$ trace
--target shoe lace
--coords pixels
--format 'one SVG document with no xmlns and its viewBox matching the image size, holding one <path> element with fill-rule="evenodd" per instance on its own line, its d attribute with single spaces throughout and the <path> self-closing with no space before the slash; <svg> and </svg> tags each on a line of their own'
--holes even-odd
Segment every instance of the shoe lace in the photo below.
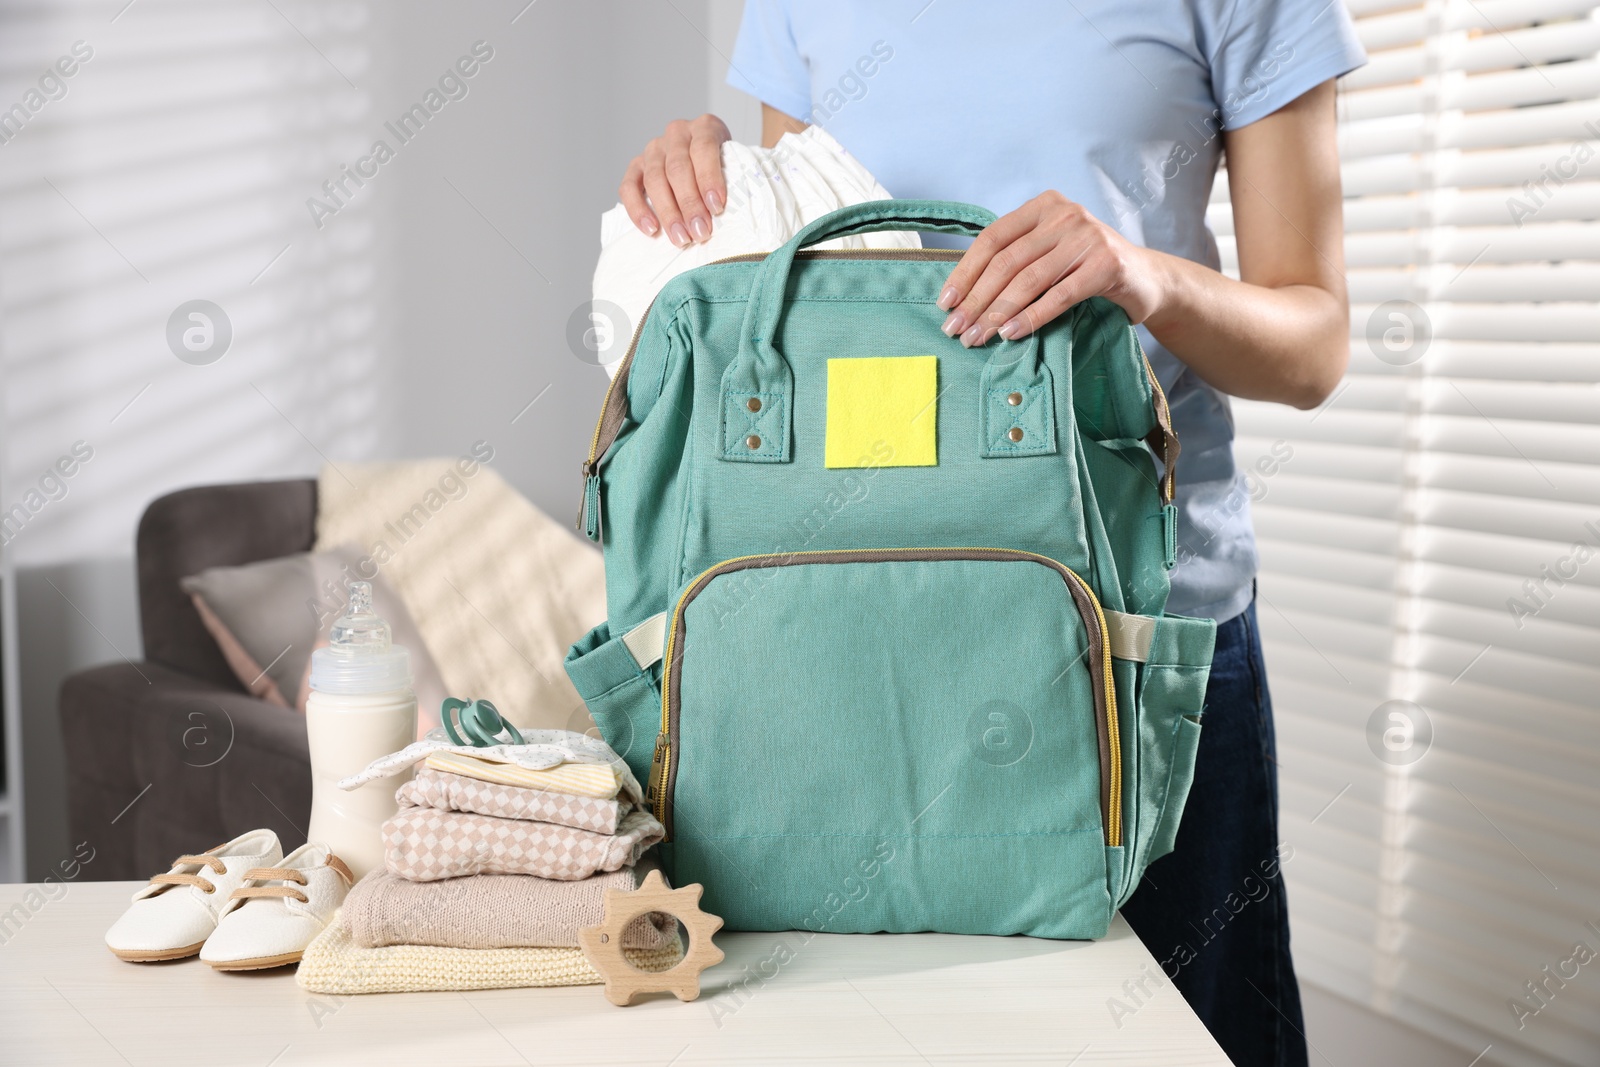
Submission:
<svg viewBox="0 0 1600 1067">
<path fill-rule="evenodd" d="M 286 898 L 295 899 L 302 903 L 309 903 L 309 897 L 295 886 L 305 886 L 308 880 L 303 872 L 295 868 L 279 867 L 258 867 L 246 872 L 243 885 L 233 891 L 229 899 L 245 900 L 253 898 Z M 345 863 L 335 855 L 327 853 L 326 865 L 336 871 L 347 886 L 354 883 L 353 874 Z M 247 883 L 267 881 L 291 882 L 295 885 L 256 885 Z"/>
<path fill-rule="evenodd" d="M 230 901 L 266 897 L 295 899 L 303 903 L 308 903 L 309 899 L 304 892 L 292 885 L 243 885 L 235 889 L 230 896 Z M 297 869 L 282 867 L 260 867 L 250 869 L 245 875 L 245 882 L 266 881 L 292 882 L 299 886 L 308 884 L 305 875 Z"/>
<path fill-rule="evenodd" d="M 215 885 L 198 873 L 182 873 L 173 871 L 151 877 L 151 883 L 158 885 L 187 885 L 197 887 L 207 894 L 215 891 Z M 173 868 L 188 866 L 203 867 L 217 874 L 226 873 L 226 866 L 219 857 L 210 854 L 182 855 L 172 864 Z"/>
</svg>

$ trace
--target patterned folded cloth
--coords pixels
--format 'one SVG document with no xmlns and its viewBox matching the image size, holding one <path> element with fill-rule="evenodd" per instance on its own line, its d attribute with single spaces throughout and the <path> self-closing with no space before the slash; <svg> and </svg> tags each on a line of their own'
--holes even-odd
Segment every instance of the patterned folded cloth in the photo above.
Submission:
<svg viewBox="0 0 1600 1067">
<path fill-rule="evenodd" d="M 585 879 L 599 871 L 612 871 L 636 863 L 643 851 L 664 838 L 664 828 L 650 813 L 636 809 L 624 817 L 613 836 L 555 824 L 420 807 L 403 808 L 382 825 L 387 870 L 411 881 L 430 881 L 485 873 L 526 874 L 566 881 Z"/>
<path fill-rule="evenodd" d="M 462 811 L 506 818 L 546 822 L 607 834 L 615 833 L 620 818 L 628 809 L 628 804 L 612 799 L 601 799 L 491 782 L 434 769 L 425 765 L 418 769 L 413 780 L 400 787 L 395 794 L 400 806 L 429 807 L 443 810 Z"/>
<path fill-rule="evenodd" d="M 298 984 L 308 991 L 338 995 L 393 992 L 455 991 L 523 987 L 598 984 L 604 982 L 580 949 L 551 947 L 480 949 L 403 945 L 364 949 L 353 942 L 349 924 L 340 916 L 327 926 L 305 950 L 296 975 Z M 665 970 L 682 960 L 683 945 L 675 933 L 667 946 L 651 949 L 623 949 L 624 956 L 636 967 L 649 971 Z"/>
<path fill-rule="evenodd" d="M 637 866 L 576 881 L 558 881 L 525 875 L 486 874 L 416 883 L 380 868 L 369 873 L 350 890 L 341 908 L 342 919 L 349 927 L 352 944 L 366 948 L 405 944 L 477 949 L 520 947 L 578 947 L 578 929 L 599 924 L 604 920 L 604 897 L 607 890 L 635 891 L 654 864 L 648 857 Z M 677 928 L 670 916 L 654 914 L 639 917 L 624 929 L 623 947 L 658 949 L 671 943 Z"/>
<path fill-rule="evenodd" d="M 626 768 L 619 770 L 607 764 L 570 762 L 544 769 L 533 769 L 456 752 L 444 751 L 428 755 L 425 762 L 426 767 L 492 782 L 588 797 L 607 799 L 616 797 L 627 788 L 631 775 L 625 778 Z"/>
<path fill-rule="evenodd" d="M 603 741 L 571 730 L 520 729 L 524 744 L 502 743 L 485 747 L 456 745 L 442 728 L 433 728 L 421 740 L 371 762 L 362 770 L 338 781 L 339 788 L 349 790 L 378 779 L 394 776 L 431 757 L 460 757 L 468 768 L 482 768 L 485 764 L 521 770 L 562 772 L 560 776 L 583 777 L 577 772 L 567 770 L 564 765 L 603 765 L 611 769 L 609 778 L 602 775 L 594 779 L 603 784 L 610 781 L 609 792 L 581 794 L 614 797 L 620 789 L 633 803 L 643 803 L 644 792 L 625 761 Z M 520 785 L 545 786 L 542 780 L 524 781 L 490 778 Z M 438 769 L 457 770 L 446 762 L 434 764 Z"/>
</svg>

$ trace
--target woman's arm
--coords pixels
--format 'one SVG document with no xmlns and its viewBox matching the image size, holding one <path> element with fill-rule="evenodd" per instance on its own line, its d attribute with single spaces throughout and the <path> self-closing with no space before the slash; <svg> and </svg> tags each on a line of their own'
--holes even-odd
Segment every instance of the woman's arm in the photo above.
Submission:
<svg viewBox="0 0 1600 1067">
<path fill-rule="evenodd" d="M 779 139 L 786 133 L 799 133 L 806 129 L 808 124 L 794 118 L 764 103 L 762 103 L 762 146 L 769 149 L 775 147 Z"/>
<path fill-rule="evenodd" d="M 1237 396 L 1315 408 L 1334 390 L 1348 362 L 1348 303 L 1343 272 L 1341 192 L 1335 134 L 1334 83 L 1329 80 L 1264 119 L 1224 135 L 1241 278 L 1238 282 L 1193 261 L 1136 246 L 1057 192 L 1046 193 L 996 221 L 974 243 L 952 273 L 938 303 L 951 311 L 944 330 L 969 345 L 1027 335 L 1089 296 L 1102 295 L 1116 303 L 1213 387 Z"/>
</svg>

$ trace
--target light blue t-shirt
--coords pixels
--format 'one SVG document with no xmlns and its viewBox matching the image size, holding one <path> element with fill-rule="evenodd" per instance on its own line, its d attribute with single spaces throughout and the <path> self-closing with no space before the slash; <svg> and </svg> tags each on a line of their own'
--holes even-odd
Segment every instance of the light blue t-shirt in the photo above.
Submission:
<svg viewBox="0 0 1600 1067">
<path fill-rule="evenodd" d="M 1317 85 L 1366 61 L 1343 3 L 1336 0 L 1013 0 L 980 5 L 964 0 L 747 0 L 727 81 L 790 116 L 824 127 L 896 197 L 965 200 L 1004 214 L 1047 189 L 1057 189 L 1136 243 L 1216 267 L 1220 259 L 1204 214 L 1221 150 L 1220 128 L 1235 129 L 1265 117 Z M 1233 424 L 1228 398 L 1202 381 L 1140 327 L 1141 340 L 1169 399 L 1183 451 L 1178 468 L 1179 548 L 1168 611 L 1227 620 L 1249 605 L 1257 562 L 1247 484 L 1232 455 Z"/>
</svg>

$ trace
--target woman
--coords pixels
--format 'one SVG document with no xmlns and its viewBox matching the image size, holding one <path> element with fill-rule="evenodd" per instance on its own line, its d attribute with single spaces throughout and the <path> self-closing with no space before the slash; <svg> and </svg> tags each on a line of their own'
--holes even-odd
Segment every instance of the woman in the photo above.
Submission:
<svg viewBox="0 0 1600 1067">
<path fill-rule="evenodd" d="M 1102 295 L 1126 310 L 1169 397 L 1184 456 L 1179 483 L 1179 550 L 1168 611 L 1215 618 L 1219 624 L 1194 783 L 1173 853 L 1153 865 L 1123 913 L 1236 1064 L 1305 1064 L 1306 1051 L 1279 865 L 1273 727 L 1254 610 L 1255 549 L 1245 481 L 1234 463 L 1228 395 L 1312 408 L 1328 398 L 1348 362 L 1348 329 L 1333 80 L 1365 61 L 1344 6 L 1334 0 L 1026 0 L 976 7 L 953 0 L 855 4 L 847 0 L 748 0 L 727 81 L 762 100 L 764 145 L 813 121 L 823 126 L 897 196 L 968 201 L 1003 213 L 965 252 L 937 297 L 947 332 L 969 347 L 1028 335 L 1087 297 Z M 706 115 L 673 123 L 630 164 L 619 193 L 637 227 L 683 247 L 708 237 L 729 196 L 719 162 L 727 126 Z M 1203 215 L 1220 157 L 1226 152 L 1241 281 L 1225 278 Z"/>
</svg>

